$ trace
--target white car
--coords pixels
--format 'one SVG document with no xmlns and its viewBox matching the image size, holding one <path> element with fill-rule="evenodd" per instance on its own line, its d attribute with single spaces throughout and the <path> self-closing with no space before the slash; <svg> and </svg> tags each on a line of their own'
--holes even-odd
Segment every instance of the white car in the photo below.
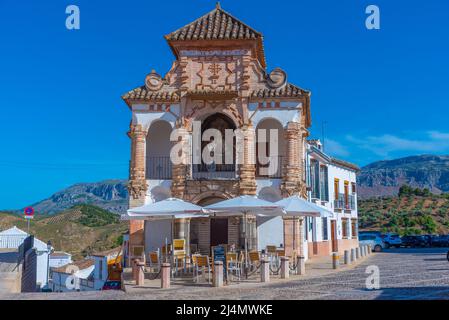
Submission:
<svg viewBox="0 0 449 320">
<path fill-rule="evenodd" d="M 380 236 L 379 236 L 375 234 L 360 234 L 359 237 L 359 244 L 364 245 L 368 245 L 370 246 L 372 251 L 376 252 L 380 252 L 385 248 L 385 244 Z"/>
</svg>

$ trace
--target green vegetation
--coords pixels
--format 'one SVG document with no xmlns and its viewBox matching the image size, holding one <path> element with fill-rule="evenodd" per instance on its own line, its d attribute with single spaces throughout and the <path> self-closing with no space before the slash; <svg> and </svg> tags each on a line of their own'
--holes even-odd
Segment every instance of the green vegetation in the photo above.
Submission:
<svg viewBox="0 0 449 320">
<path fill-rule="evenodd" d="M 123 233 L 127 232 L 128 228 L 128 223 L 120 221 L 118 215 L 98 207 L 86 204 L 74 206 L 70 209 L 54 215 L 41 215 L 36 217 L 31 221 L 30 232 L 43 242 L 51 241 L 56 250 L 61 250 L 71 253 L 76 260 L 92 253 L 114 248 L 120 245 L 123 240 Z M 4 230 L 13 226 L 16 226 L 23 230 L 27 230 L 27 224 L 23 216 L 9 213 L 0 213 L 0 230 Z"/>
<path fill-rule="evenodd" d="M 399 190 L 399 192 L 398 196 L 401 197 L 406 196 L 410 196 L 414 195 L 419 196 L 428 197 L 432 195 L 429 189 L 425 188 L 423 189 L 417 188 L 413 188 L 407 185 L 402 185 Z"/>
<path fill-rule="evenodd" d="M 85 226 L 92 227 L 99 227 L 111 224 L 114 224 L 119 222 L 118 216 L 108 211 L 98 207 L 85 204 L 80 205 L 76 205 L 71 209 L 79 209 L 83 215 L 78 219 L 79 223 Z"/>
<path fill-rule="evenodd" d="M 417 234 L 445 234 L 449 233 L 449 198 L 448 194 L 438 195 L 431 194 L 427 189 L 414 189 L 407 186 L 402 186 L 397 197 L 385 197 L 359 201 L 358 205 L 359 211 L 359 221 L 361 230 L 379 230 L 385 232 L 396 232 L 402 235 Z"/>
</svg>

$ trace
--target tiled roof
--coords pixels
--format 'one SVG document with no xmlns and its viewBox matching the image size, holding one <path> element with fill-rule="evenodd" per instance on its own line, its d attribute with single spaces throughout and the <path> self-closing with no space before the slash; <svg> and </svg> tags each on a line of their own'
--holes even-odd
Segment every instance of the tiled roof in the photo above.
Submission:
<svg viewBox="0 0 449 320">
<path fill-rule="evenodd" d="M 163 88 L 159 90 L 155 91 L 148 90 L 145 86 L 141 86 L 130 91 L 122 96 L 125 101 L 130 100 L 135 100 L 158 101 L 179 101 L 179 95 L 174 91 L 169 91 Z"/>
<path fill-rule="evenodd" d="M 100 252 L 92 254 L 92 256 L 100 257 L 104 257 L 114 255 L 116 255 L 121 252 L 121 247 L 116 247 L 116 248 Z"/>
<path fill-rule="evenodd" d="M 60 251 L 56 251 L 50 254 L 52 255 L 49 256 L 54 257 L 68 257 L 72 256 L 68 253 Z"/>
<path fill-rule="evenodd" d="M 254 39 L 261 38 L 262 34 L 256 31 L 231 15 L 225 11 L 217 4 L 217 8 L 196 20 L 181 28 L 165 36 L 167 40 L 175 41 L 194 40 L 229 40 Z"/>
<path fill-rule="evenodd" d="M 340 166 L 353 170 L 357 172 L 360 171 L 360 168 L 356 165 L 346 161 L 334 158 L 332 158 L 332 163 L 336 165 Z"/>
<path fill-rule="evenodd" d="M 70 267 L 68 271 L 68 267 L 70 266 L 74 266 L 78 267 L 79 270 L 83 270 L 88 268 L 95 264 L 95 260 L 93 259 L 84 259 L 82 260 L 76 261 L 72 263 L 59 267 L 56 268 L 52 268 L 53 273 L 54 272 L 65 273 L 70 273 L 69 270 L 74 270 L 71 268 Z"/>
<path fill-rule="evenodd" d="M 255 90 L 251 93 L 251 97 L 254 98 L 262 98 L 285 97 L 303 97 L 303 96 L 308 94 L 309 92 L 289 83 L 286 84 L 286 85 L 280 88 L 275 89 L 271 89 L 267 88 Z"/>
</svg>

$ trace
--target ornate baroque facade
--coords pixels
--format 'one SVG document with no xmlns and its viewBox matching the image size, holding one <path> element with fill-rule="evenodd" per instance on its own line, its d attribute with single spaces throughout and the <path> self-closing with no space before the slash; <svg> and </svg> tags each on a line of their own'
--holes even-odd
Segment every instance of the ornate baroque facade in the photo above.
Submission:
<svg viewBox="0 0 449 320">
<path fill-rule="evenodd" d="M 128 135 L 132 141 L 129 186 L 130 194 L 129 207 L 135 207 L 170 196 L 181 198 L 194 203 L 204 204 L 241 195 L 257 195 L 268 200 L 275 200 L 295 194 L 307 197 L 305 178 L 305 143 L 311 123 L 310 106 L 310 92 L 288 82 L 286 72 L 279 68 L 267 72 L 262 34 L 248 26 L 217 6 L 214 10 L 191 23 L 165 36 L 175 58 L 171 68 L 163 77 L 153 71 L 146 77 L 144 85 L 126 93 L 123 98 L 132 112 L 132 119 Z M 192 145 L 193 124 L 195 120 L 211 127 L 218 126 L 241 130 L 247 133 L 243 142 L 243 162 L 211 169 L 202 165 L 192 165 L 190 160 L 194 152 Z M 176 229 L 203 251 L 207 250 L 212 243 L 225 239 L 213 239 L 211 233 L 227 224 L 227 242 L 239 244 L 241 233 L 241 218 L 228 218 L 227 223 L 214 225 L 207 218 L 194 222 L 179 221 Z M 261 166 L 250 161 L 254 149 L 250 147 L 257 137 L 257 129 L 277 129 L 280 133 L 278 150 L 280 169 L 273 174 L 261 175 L 259 171 Z M 185 158 L 187 164 L 173 164 L 168 160 L 171 148 L 170 135 L 173 129 L 180 129 L 176 140 L 181 147 L 178 152 Z M 293 225 L 298 231 L 298 238 L 302 237 L 301 221 L 285 219 L 284 241 L 287 250 L 291 249 Z M 132 221 L 130 227 L 130 243 L 136 245 L 144 243 L 144 222 Z M 256 245 L 258 233 L 253 230 L 252 247 Z M 255 218 L 250 216 L 249 222 L 255 226 Z"/>
</svg>

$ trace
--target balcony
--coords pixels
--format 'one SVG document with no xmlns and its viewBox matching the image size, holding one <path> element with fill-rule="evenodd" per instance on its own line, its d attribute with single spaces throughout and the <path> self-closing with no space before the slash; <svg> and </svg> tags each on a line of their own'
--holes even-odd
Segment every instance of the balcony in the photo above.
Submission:
<svg viewBox="0 0 449 320">
<path fill-rule="evenodd" d="M 334 209 L 345 210 L 355 210 L 355 203 L 356 199 L 355 195 L 347 195 L 347 199 L 345 196 L 345 194 L 341 194 L 341 192 L 338 196 L 338 199 L 335 199 L 334 202 Z"/>
<path fill-rule="evenodd" d="M 276 157 L 277 163 L 273 163 L 271 164 L 275 166 L 273 169 L 269 169 L 270 163 L 268 164 L 263 165 L 259 163 L 256 164 L 256 177 L 259 178 L 269 178 L 278 179 L 282 178 L 283 170 L 283 165 L 284 157 L 282 156 L 278 156 Z M 271 172 L 269 171 L 272 170 Z"/>
<path fill-rule="evenodd" d="M 170 157 L 151 157 L 147 159 L 146 170 L 146 178 L 152 180 L 167 180 L 172 179 L 172 163 Z"/>
<path fill-rule="evenodd" d="M 237 178 L 236 167 L 234 164 L 192 164 L 192 178 L 195 179 L 233 179 Z"/>
</svg>

